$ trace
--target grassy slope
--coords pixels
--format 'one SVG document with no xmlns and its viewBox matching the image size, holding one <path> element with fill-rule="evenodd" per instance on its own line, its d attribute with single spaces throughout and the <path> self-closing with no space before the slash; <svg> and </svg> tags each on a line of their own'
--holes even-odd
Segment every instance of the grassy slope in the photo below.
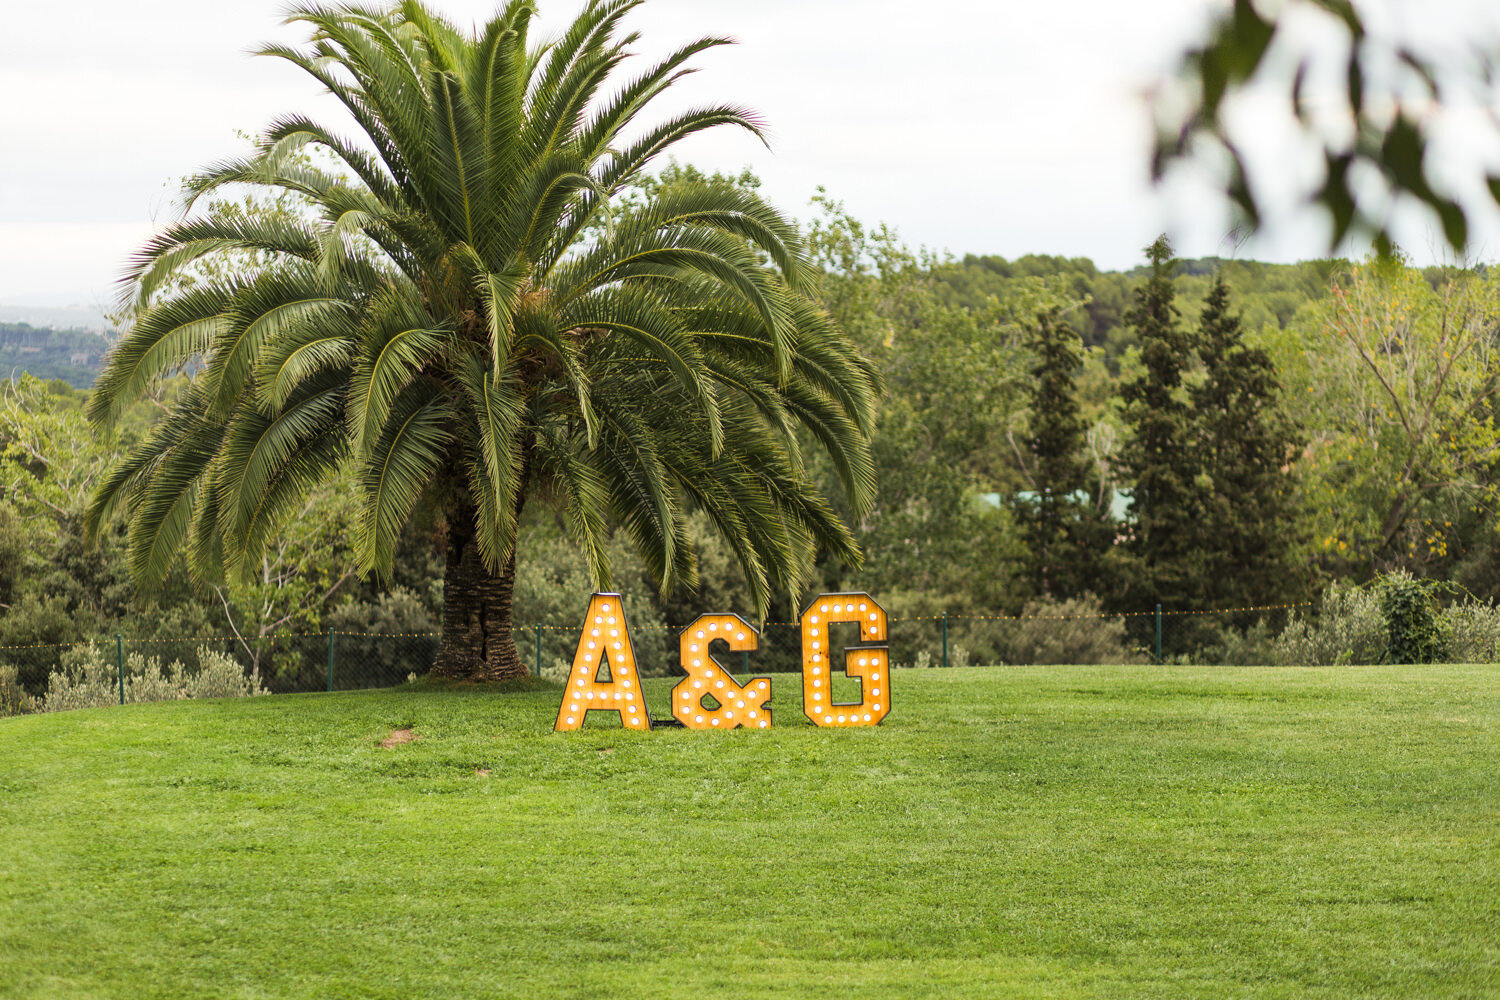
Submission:
<svg viewBox="0 0 1500 1000">
<path fill-rule="evenodd" d="M 613 728 L 552 736 L 555 690 L 500 694 L 466 690 L 414 690 L 139 706 L 0 721 L 0 997 L 39 997 L 625 997 L 701 995 L 705 997 L 1492 997 L 1500 995 L 1500 667 L 1288 670 L 1103 668 L 989 669 L 897 673 L 895 713 L 880 730 L 824 731 L 802 724 L 793 679 L 778 678 L 778 727 L 767 732 L 629 734 Z M 392 729 L 412 725 L 420 740 L 386 750 L 376 743 Z"/>
</svg>

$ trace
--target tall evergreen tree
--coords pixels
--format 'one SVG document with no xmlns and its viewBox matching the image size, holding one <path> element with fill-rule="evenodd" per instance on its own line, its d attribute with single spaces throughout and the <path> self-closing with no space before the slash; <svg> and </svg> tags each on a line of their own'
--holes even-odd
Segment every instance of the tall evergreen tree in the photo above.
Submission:
<svg viewBox="0 0 1500 1000">
<path fill-rule="evenodd" d="M 1293 596 L 1304 573 L 1292 556 L 1302 528 L 1294 506 L 1294 485 L 1289 469 L 1303 446 L 1300 430 L 1279 406 L 1281 389 L 1272 360 L 1264 350 L 1244 346 L 1239 315 L 1230 314 L 1230 291 L 1221 273 L 1213 283 L 1201 317 L 1198 351 L 1204 367 L 1204 380 L 1190 390 L 1198 429 L 1200 452 L 1208 471 L 1209 488 L 1203 491 L 1202 530 L 1213 542 L 1206 550 L 1202 587 L 1205 598 L 1211 607 L 1253 606 L 1279 603 Z"/>
<path fill-rule="evenodd" d="M 1169 241 L 1162 235 L 1146 251 L 1152 269 L 1149 279 L 1134 292 L 1135 303 L 1126 319 L 1138 336 L 1143 372 L 1121 388 L 1125 422 L 1130 432 L 1122 451 L 1121 464 L 1133 488 L 1131 508 L 1133 522 L 1123 599 L 1136 609 L 1157 601 L 1172 609 L 1188 610 L 1202 607 L 1203 550 L 1212 542 L 1201 531 L 1202 499 L 1202 458 L 1196 447 L 1194 422 L 1183 378 L 1192 357 L 1192 336 L 1180 325 L 1180 313 L 1174 302 L 1173 255 Z"/>
<path fill-rule="evenodd" d="M 1011 506 L 1028 548 L 1028 572 L 1038 593 L 1062 599 L 1107 590 L 1101 578 L 1103 559 L 1114 534 L 1108 518 L 1111 495 L 1095 486 L 1084 452 L 1085 428 L 1075 394 L 1075 380 L 1082 363 L 1081 338 L 1055 308 L 1040 312 L 1030 341 L 1036 359 L 1031 369 L 1029 461 L 1026 471 L 1031 491 L 1017 496 Z"/>
</svg>

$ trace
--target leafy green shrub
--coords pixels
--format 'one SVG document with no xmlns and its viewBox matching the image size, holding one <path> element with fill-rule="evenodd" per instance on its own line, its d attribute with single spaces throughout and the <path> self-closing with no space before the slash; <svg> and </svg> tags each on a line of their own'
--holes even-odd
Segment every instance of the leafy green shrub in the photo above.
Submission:
<svg viewBox="0 0 1500 1000">
<path fill-rule="evenodd" d="M 136 703 L 191 698 L 240 697 L 267 693 L 256 670 L 248 675 L 230 655 L 200 646 L 197 650 L 198 669 L 191 672 L 177 659 L 164 666 L 159 658 L 132 652 L 125 661 L 125 702 Z M 90 642 L 64 653 L 62 667 L 51 672 L 42 705 L 42 711 L 53 712 L 119 703 L 118 666 L 113 652 Z"/>
<path fill-rule="evenodd" d="M 1316 614 L 1305 616 L 1297 612 L 1286 628 L 1272 645 L 1274 663 L 1281 665 L 1326 665 L 1371 664 L 1380 663 L 1386 647 L 1384 620 L 1376 593 L 1355 586 L 1333 583 L 1323 594 L 1321 605 Z"/>
<path fill-rule="evenodd" d="M 1100 599 L 1086 593 L 1080 597 L 1061 601 L 1042 599 L 1027 601 L 1019 621 L 1012 623 L 1002 651 L 1003 662 L 1021 664 L 1119 664 L 1140 662 L 1140 658 L 1130 650 L 1123 617 L 1104 615 Z"/>
<path fill-rule="evenodd" d="M 1450 606 L 1442 612 L 1439 620 L 1448 656 L 1453 663 L 1494 663 L 1500 656 L 1500 608 L 1490 603 L 1466 601 Z"/>
<path fill-rule="evenodd" d="M 1210 639 L 1191 657 L 1191 662 L 1201 665 L 1248 666 L 1278 664 L 1276 643 L 1277 639 L 1269 622 L 1263 618 L 1242 629 L 1231 623 L 1210 623 Z"/>
<path fill-rule="evenodd" d="M 17 666 L 13 663 L 0 661 L 0 717 L 24 714 L 35 711 L 35 702 L 27 693 L 19 681 Z"/>
<path fill-rule="evenodd" d="M 349 678 L 359 678 L 367 683 L 390 684 L 411 674 L 426 674 L 431 668 L 439 643 L 439 623 L 418 595 L 404 587 L 397 586 L 369 601 L 348 600 L 327 614 L 324 620 L 325 628 L 335 632 L 335 672 L 340 675 L 339 683 L 346 686 Z M 357 670 L 345 665 L 358 665 Z"/>
<path fill-rule="evenodd" d="M 577 649 L 585 611 L 593 589 L 582 553 L 567 537 L 546 525 L 539 525 L 524 541 L 525 561 L 518 561 L 513 610 L 518 651 L 530 671 L 540 660 L 543 676 L 566 676 Z M 643 677 L 679 675 L 677 634 L 687 621 L 672 622 L 670 629 L 650 596 L 655 588 L 638 557 L 619 540 L 611 542 L 611 555 L 615 571 L 614 587 L 621 592 L 638 669 Z M 537 649 L 538 637 L 541 643 L 540 658 Z"/>
<path fill-rule="evenodd" d="M 1385 639 L 1384 660 L 1394 663 L 1424 663 L 1441 662 L 1446 658 L 1447 652 L 1434 595 L 1441 586 L 1437 581 L 1415 578 L 1403 570 L 1383 576 L 1375 587 L 1383 622 Z"/>
</svg>

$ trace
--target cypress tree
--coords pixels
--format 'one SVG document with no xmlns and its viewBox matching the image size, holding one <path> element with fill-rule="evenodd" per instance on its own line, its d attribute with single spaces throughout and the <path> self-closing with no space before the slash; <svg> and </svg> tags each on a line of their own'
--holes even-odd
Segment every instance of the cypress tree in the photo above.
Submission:
<svg viewBox="0 0 1500 1000">
<path fill-rule="evenodd" d="M 1198 351 L 1204 367 L 1204 380 L 1190 392 L 1198 427 L 1199 449 L 1207 469 L 1209 485 L 1203 492 L 1202 531 L 1212 542 L 1206 550 L 1202 588 L 1210 607 L 1254 606 L 1281 603 L 1298 595 L 1298 581 L 1305 575 L 1292 556 L 1301 532 L 1294 507 L 1294 484 L 1289 470 L 1304 443 L 1299 428 L 1280 408 L 1281 387 L 1268 352 L 1244 345 L 1239 315 L 1230 314 L 1229 288 L 1221 274 L 1216 275 L 1201 317 Z"/>
<path fill-rule="evenodd" d="M 1015 499 L 1013 510 L 1029 551 L 1028 572 L 1038 593 L 1061 599 L 1104 590 L 1101 578 L 1102 559 L 1113 537 L 1108 519 L 1109 497 L 1090 494 L 1090 467 L 1084 456 L 1085 428 L 1075 394 L 1075 380 L 1082 363 L 1081 339 L 1055 308 L 1039 313 L 1030 343 L 1036 358 L 1031 370 L 1029 442 L 1031 493 Z"/>
<path fill-rule="evenodd" d="M 1192 358 L 1192 339 L 1179 322 L 1180 313 L 1175 304 L 1172 248 L 1163 234 L 1146 251 L 1152 270 L 1146 282 L 1136 289 L 1127 322 L 1138 335 L 1143 372 L 1122 387 L 1123 417 L 1130 433 L 1122 449 L 1121 465 L 1132 484 L 1131 528 L 1123 598 L 1130 609 L 1139 611 L 1158 601 L 1171 610 L 1201 609 L 1205 544 L 1212 544 L 1200 531 L 1202 509 L 1201 458 L 1195 445 L 1195 427 L 1182 377 Z"/>
</svg>

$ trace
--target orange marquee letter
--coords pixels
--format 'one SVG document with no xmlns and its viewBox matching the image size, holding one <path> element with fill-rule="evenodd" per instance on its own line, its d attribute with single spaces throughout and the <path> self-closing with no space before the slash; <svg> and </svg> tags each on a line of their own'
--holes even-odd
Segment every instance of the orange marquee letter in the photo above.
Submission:
<svg viewBox="0 0 1500 1000">
<path fill-rule="evenodd" d="M 818 726 L 876 726 L 888 713 L 891 705 L 888 670 L 888 621 L 883 609 L 866 593 L 820 595 L 801 616 L 804 714 Z M 860 681 L 861 702 L 847 704 L 834 703 L 832 689 L 833 653 L 831 646 L 831 624 L 848 622 L 858 624 L 860 645 L 845 649 L 844 673 Z"/>
<path fill-rule="evenodd" d="M 710 654 L 710 644 L 717 640 L 725 642 L 731 651 L 745 651 L 758 649 L 758 635 L 754 628 L 735 614 L 704 614 L 680 633 L 680 661 L 688 676 L 677 684 L 671 691 L 672 714 L 688 729 L 768 728 L 771 724 L 770 710 L 764 706 L 771 695 L 770 678 L 753 678 L 742 688 Z M 711 709 L 704 706 L 703 701 L 711 696 L 719 707 Z"/>
<path fill-rule="evenodd" d="M 650 720 L 640 683 L 620 594 L 594 594 L 589 604 L 587 615 L 554 730 L 559 732 L 581 729 L 587 711 L 617 712 L 625 729 L 650 730 Z M 601 669 L 608 669 L 608 680 L 600 681 Z"/>
</svg>

